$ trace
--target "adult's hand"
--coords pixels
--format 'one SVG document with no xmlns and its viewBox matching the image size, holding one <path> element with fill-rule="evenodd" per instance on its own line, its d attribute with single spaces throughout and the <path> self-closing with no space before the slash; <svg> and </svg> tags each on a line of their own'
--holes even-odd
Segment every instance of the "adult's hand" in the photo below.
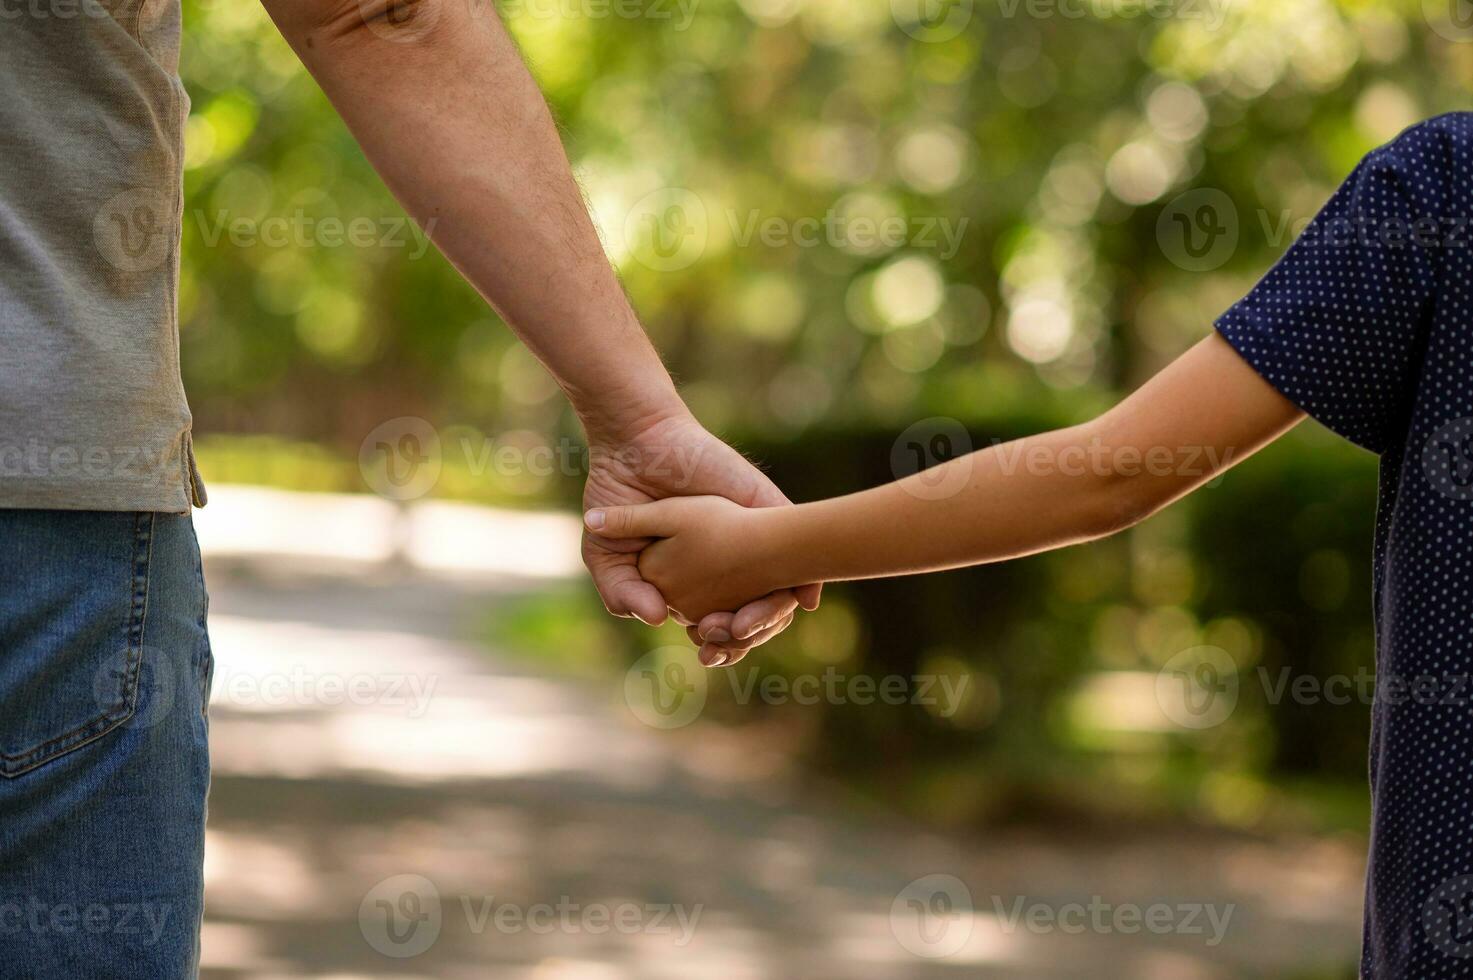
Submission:
<svg viewBox="0 0 1473 980">
<path fill-rule="evenodd" d="M 342 116 L 391 190 L 447 257 L 553 374 L 586 427 L 595 455 L 587 496 L 589 506 L 642 502 L 674 494 L 719 494 L 748 505 L 779 505 L 787 500 L 746 461 L 692 421 L 608 263 L 561 145 L 551 114 L 492 4 L 389 0 L 264 0 L 267 10 Z M 789 622 L 800 597 L 784 592 L 699 623 L 703 663 L 730 663 Z M 588 539 L 583 552 L 606 604 L 616 614 L 663 622 L 667 609 L 657 590 L 638 579 L 636 547 Z M 817 605 L 817 588 L 800 590 L 806 605 Z"/>
<path fill-rule="evenodd" d="M 590 471 L 584 494 L 584 512 L 593 512 L 584 531 L 582 554 L 607 609 L 615 615 L 634 617 L 656 626 L 671 612 L 658 590 L 639 576 L 637 556 L 648 540 L 613 540 L 599 537 L 595 525 L 600 507 L 646 502 L 676 495 L 720 495 L 745 506 L 788 506 L 788 499 L 742 455 L 709 433 L 689 415 L 679 415 L 636 426 L 630 434 L 606 435 L 590 428 Z M 712 667 L 735 664 L 752 648 L 780 633 L 791 623 L 797 608 L 816 609 L 821 587 L 815 585 L 796 590 L 783 590 L 757 600 L 732 613 L 713 613 L 694 625 L 675 612 L 677 620 L 686 625 L 703 664 Z"/>
</svg>

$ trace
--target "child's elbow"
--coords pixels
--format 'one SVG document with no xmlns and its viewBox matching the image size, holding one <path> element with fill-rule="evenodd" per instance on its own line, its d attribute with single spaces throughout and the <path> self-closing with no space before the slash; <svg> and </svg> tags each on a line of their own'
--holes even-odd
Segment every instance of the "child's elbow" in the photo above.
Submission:
<svg viewBox="0 0 1473 980">
<path fill-rule="evenodd" d="M 1171 479 L 1159 477 L 1150 467 L 1139 464 L 1137 457 L 1144 455 L 1133 449 L 1121 449 L 1120 446 L 1134 446 L 1135 442 L 1102 436 L 1103 445 L 1113 447 L 1102 456 L 1104 463 L 1091 474 L 1086 517 L 1087 533 L 1092 538 L 1106 537 L 1134 527 L 1167 505 L 1179 492 Z"/>
<path fill-rule="evenodd" d="M 1091 495 L 1092 499 L 1087 530 L 1091 539 L 1108 537 L 1136 526 L 1161 508 L 1165 502 L 1156 500 L 1143 480 L 1116 475 L 1104 477 Z"/>
</svg>

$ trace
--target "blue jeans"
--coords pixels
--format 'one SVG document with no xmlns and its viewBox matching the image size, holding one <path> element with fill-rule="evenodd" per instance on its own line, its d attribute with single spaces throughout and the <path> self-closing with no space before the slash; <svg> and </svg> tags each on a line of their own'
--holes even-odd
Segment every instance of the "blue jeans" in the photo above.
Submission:
<svg viewBox="0 0 1473 980">
<path fill-rule="evenodd" d="M 0 510 L 0 976 L 105 980 L 173 980 L 197 974 L 206 793 L 209 779 L 206 709 L 212 662 L 205 625 L 207 598 L 191 517 L 158 513 Z"/>
</svg>

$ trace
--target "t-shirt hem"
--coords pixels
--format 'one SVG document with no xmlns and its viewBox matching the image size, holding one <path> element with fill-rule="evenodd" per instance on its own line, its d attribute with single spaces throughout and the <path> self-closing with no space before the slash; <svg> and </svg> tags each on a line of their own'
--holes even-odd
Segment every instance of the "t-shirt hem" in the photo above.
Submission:
<svg viewBox="0 0 1473 980">
<path fill-rule="evenodd" d="M 0 481 L 0 510 L 53 510 L 151 512 L 182 514 L 191 512 L 192 500 L 189 491 L 182 487 L 166 491 L 155 488 L 126 488 L 112 485 L 94 492 L 80 491 L 76 483 L 29 479 L 24 477 L 2 477 Z"/>
</svg>

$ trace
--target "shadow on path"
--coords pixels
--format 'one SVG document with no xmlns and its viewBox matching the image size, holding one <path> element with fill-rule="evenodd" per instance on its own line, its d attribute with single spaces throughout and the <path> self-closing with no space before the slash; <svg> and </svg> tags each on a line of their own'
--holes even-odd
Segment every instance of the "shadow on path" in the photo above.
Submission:
<svg viewBox="0 0 1473 980">
<path fill-rule="evenodd" d="M 1358 939 L 1361 864 L 1353 844 L 1154 837 L 1123 843 L 1020 836 L 961 843 L 899 823 L 873 824 L 792 800 L 786 788 L 716 779 L 682 759 L 684 743 L 638 724 L 613 692 L 532 674 L 526 664 L 461 641 L 466 626 L 508 595 L 546 584 L 482 578 L 474 587 L 420 573 L 322 571 L 297 562 L 259 557 L 211 561 L 212 623 L 217 669 L 211 713 L 215 772 L 207 859 L 208 909 L 204 940 L 204 978 L 496 978 L 555 980 L 807 978 L 1117 978 L 1179 980 L 1285 976 L 1353 961 Z"/>
</svg>

